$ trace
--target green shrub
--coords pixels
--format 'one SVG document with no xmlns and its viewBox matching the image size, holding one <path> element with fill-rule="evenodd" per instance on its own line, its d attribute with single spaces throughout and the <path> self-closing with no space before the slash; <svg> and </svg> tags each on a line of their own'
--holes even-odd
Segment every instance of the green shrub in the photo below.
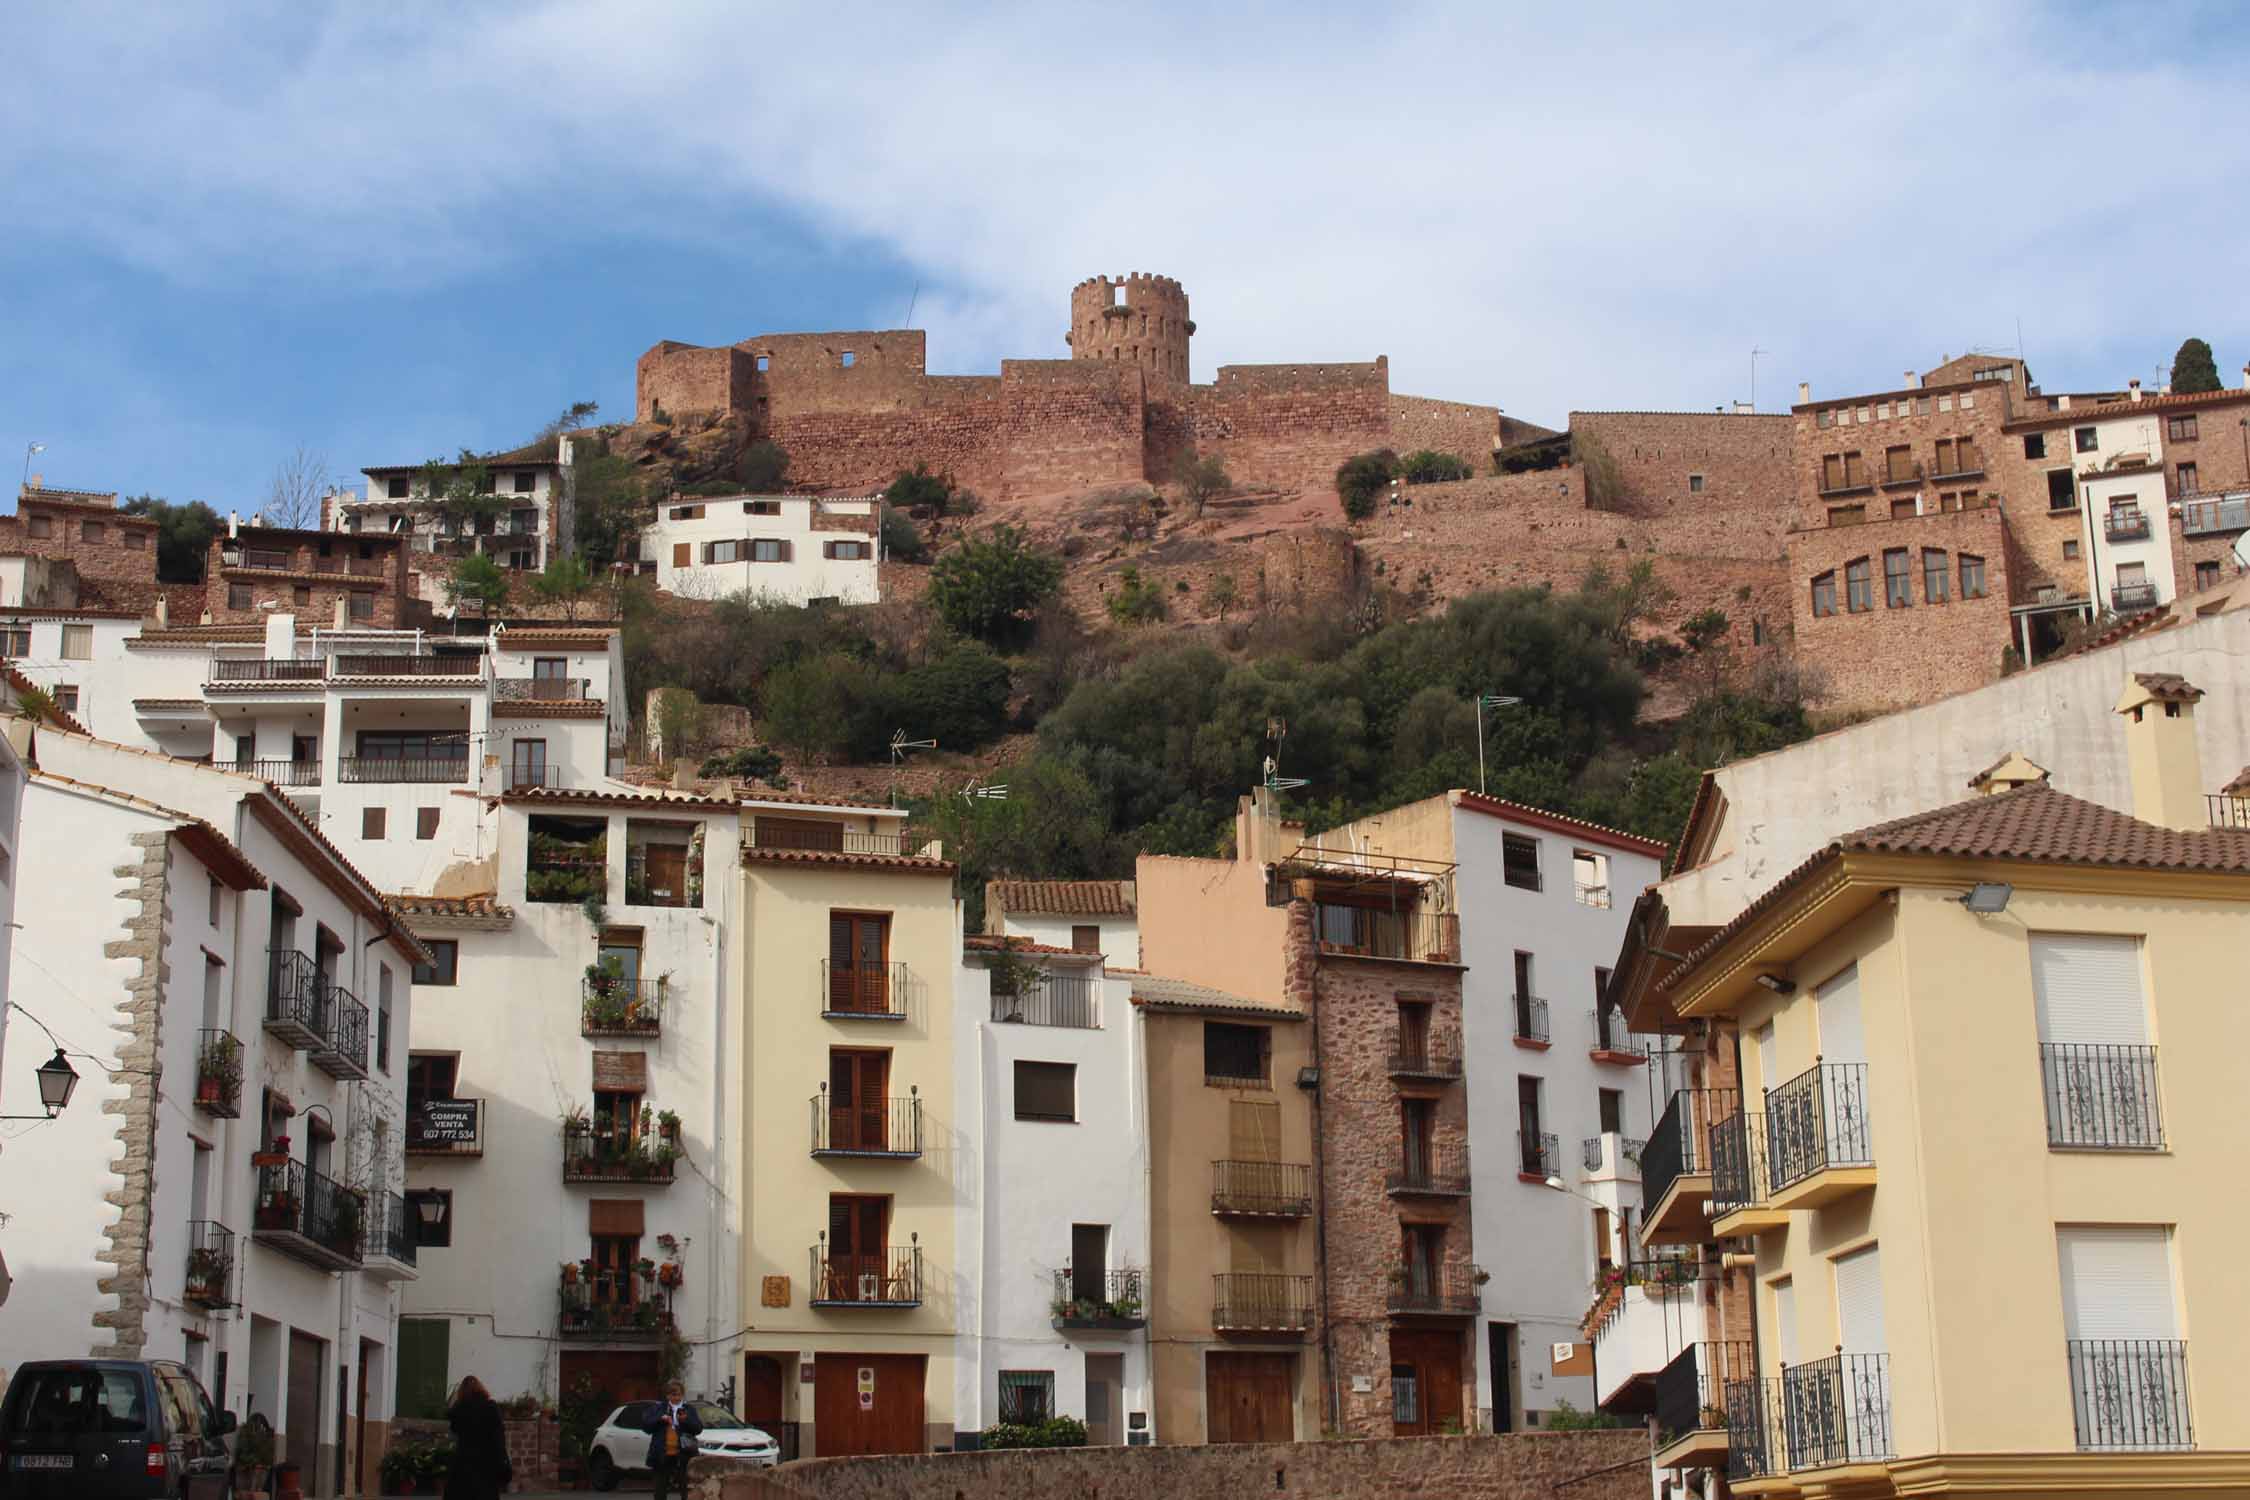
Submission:
<svg viewBox="0 0 2250 1500">
<path fill-rule="evenodd" d="M 997 645 L 1020 639 L 1033 612 L 1061 587 L 1061 559 L 1032 547 L 1021 529 L 1002 525 L 980 536 L 972 536 L 940 556 L 933 567 L 929 591 L 931 602 L 946 625 L 956 631 Z"/>
<path fill-rule="evenodd" d="M 769 440 L 762 440 L 747 447 L 737 466 L 737 474 L 744 488 L 754 493 L 772 493 L 780 491 L 785 485 L 790 456 L 778 445 Z"/>
<path fill-rule="evenodd" d="M 1336 487 L 1346 516 L 1353 520 L 1364 520 L 1372 516 L 1378 503 L 1398 469 L 1398 458 L 1392 450 L 1384 449 L 1354 456 L 1339 466 L 1336 475 Z"/>
<path fill-rule="evenodd" d="M 1021 1424 L 1001 1423 L 987 1429 L 983 1437 L 982 1447 L 989 1449 L 1050 1448 L 1085 1446 L 1088 1442 L 1088 1434 L 1083 1422 L 1069 1416 L 1058 1416 L 1038 1422 Z"/>
<path fill-rule="evenodd" d="M 1148 624 L 1164 620 L 1168 615 L 1168 607 L 1161 586 L 1155 582 L 1143 580 L 1136 567 L 1129 565 L 1122 570 L 1119 590 L 1107 600 L 1107 609 L 1112 619 L 1122 625 Z"/>
<path fill-rule="evenodd" d="M 782 770 L 782 757 L 768 746 L 751 746 L 713 755 L 703 760 L 698 773 L 706 777 L 730 777 L 747 780 L 771 779 Z"/>
<path fill-rule="evenodd" d="M 928 548 L 919 528 L 904 510 L 886 504 L 881 512 L 880 527 L 881 552 L 886 559 L 907 563 L 922 563 L 928 560 Z"/>
<path fill-rule="evenodd" d="M 911 471 L 901 471 L 882 497 L 888 505 L 904 510 L 919 506 L 929 507 L 934 514 L 945 515 L 952 488 L 945 478 L 930 474 L 923 464 L 917 463 Z"/>
<path fill-rule="evenodd" d="M 1407 454 L 1399 463 L 1399 472 L 1407 484 L 1419 484 L 1460 480 L 1470 478 L 1474 470 L 1467 461 L 1454 454 L 1425 449 Z"/>
</svg>

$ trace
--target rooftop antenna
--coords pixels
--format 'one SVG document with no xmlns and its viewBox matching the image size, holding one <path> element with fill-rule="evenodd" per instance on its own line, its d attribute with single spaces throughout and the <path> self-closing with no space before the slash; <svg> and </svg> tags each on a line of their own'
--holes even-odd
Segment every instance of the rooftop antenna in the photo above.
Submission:
<svg viewBox="0 0 2250 1500">
<path fill-rule="evenodd" d="M 982 784 L 972 779 L 964 788 L 961 794 L 966 801 L 1006 801 L 1008 796 L 1008 785 L 1004 783 Z"/>
<path fill-rule="evenodd" d="M 894 731 L 889 747 L 894 773 L 891 795 L 892 806 L 897 806 L 899 796 L 897 780 L 897 773 L 906 753 L 911 750 L 935 749 L 938 743 L 934 738 L 922 740 L 907 740 L 905 729 L 901 728 Z"/>
<path fill-rule="evenodd" d="M 918 303 L 919 281 L 916 281 L 903 328 L 911 329 L 913 325 L 912 321 L 915 309 Z"/>
<path fill-rule="evenodd" d="M 1308 779 L 1279 776 L 1278 752 L 1288 731 L 1286 720 L 1279 716 L 1269 716 L 1265 737 L 1273 743 L 1274 749 L 1263 761 L 1263 785 L 1269 792 L 1278 793 L 1309 785 Z"/>
<path fill-rule="evenodd" d="M 1486 791 L 1486 774 L 1483 735 L 1484 716 L 1487 709 L 1497 709 L 1520 705 L 1523 700 L 1519 697 L 1510 695 L 1482 694 L 1475 701 L 1479 773 L 1479 792 L 1482 796 Z"/>
<path fill-rule="evenodd" d="M 1750 404 L 1752 412 L 1756 412 L 1756 372 L 1758 358 L 1765 353 L 1770 352 L 1754 346 L 1750 352 Z"/>
</svg>

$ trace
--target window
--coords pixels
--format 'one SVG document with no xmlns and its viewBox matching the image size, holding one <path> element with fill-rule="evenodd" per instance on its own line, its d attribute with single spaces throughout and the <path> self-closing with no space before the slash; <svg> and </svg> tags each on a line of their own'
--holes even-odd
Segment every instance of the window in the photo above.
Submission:
<svg viewBox="0 0 2250 1500">
<path fill-rule="evenodd" d="M 31 651 L 31 631 L 25 627 L 12 627 L 0 631 L 0 655 L 18 659 L 28 656 Z"/>
<path fill-rule="evenodd" d="M 411 981 L 416 985 L 451 986 L 457 984 L 458 958 L 458 942 L 454 940 L 423 939 L 423 944 L 431 953 L 431 961 L 427 964 L 415 966 Z"/>
<path fill-rule="evenodd" d="M 1705 476 L 1699 473 L 1691 473 L 1688 477 L 1688 488 L 1690 494 L 1699 494 L 1704 492 L 1705 486 Z"/>
<path fill-rule="evenodd" d="M 1771 1283 L 1774 1314 L 1775 1346 L 1778 1358 L 1783 1363 L 1796 1363 L 1797 1335 L 1793 1279 L 1784 1277 Z"/>
<path fill-rule="evenodd" d="M 1815 618 L 1832 616 L 1837 612 L 1836 579 L 1833 570 L 1814 576 L 1811 586 L 1812 611 Z"/>
<path fill-rule="evenodd" d="M 2072 472 L 2067 468 L 2047 470 L 2048 500 L 2050 511 L 2063 511 L 2075 509 L 2078 504 Z"/>
<path fill-rule="evenodd" d="M 80 700 L 79 687 L 74 684 L 58 684 L 53 687 L 52 694 L 57 707 L 61 712 L 74 714 L 78 711 Z"/>
<path fill-rule="evenodd" d="M 1830 507 L 1828 511 L 1828 525 L 1833 526 L 1845 526 L 1861 524 L 1866 521 L 1866 509 L 1864 505 L 1850 505 Z"/>
<path fill-rule="evenodd" d="M 452 1190 L 418 1190 L 406 1196 L 406 1210 L 409 1220 L 409 1229 L 418 1248 L 447 1248 L 451 1245 L 452 1222 Z M 437 1213 L 424 1215 L 424 1204 L 436 1204 Z"/>
<path fill-rule="evenodd" d="M 81 541 L 89 543 L 102 543 L 106 537 L 106 528 L 104 523 L 89 520 L 82 522 Z"/>
<path fill-rule="evenodd" d="M 870 556 L 869 544 L 863 541 L 845 540 L 824 542 L 824 556 L 836 560 L 863 560 Z"/>
<path fill-rule="evenodd" d="M 513 491 L 517 494 L 533 494 L 536 489 L 536 475 L 534 471 L 517 471 L 513 477 Z"/>
<path fill-rule="evenodd" d="M 1961 554 L 1959 558 L 1960 588 L 1960 597 L 1964 599 L 1981 598 L 1986 594 L 1984 558 L 1969 554 Z"/>
<path fill-rule="evenodd" d="M 353 592 L 349 599 L 349 615 L 353 620 L 371 620 L 374 616 L 375 595 L 367 592 Z"/>
<path fill-rule="evenodd" d="M 1598 1106 L 1599 1128 L 1602 1133 L 1621 1133 L 1623 1129 L 1622 1120 L 1623 1096 L 1621 1089 L 1601 1088 L 1598 1092 Z"/>
<path fill-rule="evenodd" d="M 2193 1446 L 2185 1347 L 2178 1328 L 2169 1231 L 2164 1226 L 2059 1226 L 2057 1234 L 2068 1366 L 2077 1446 L 2082 1449 L 2185 1449 Z"/>
<path fill-rule="evenodd" d="M 392 995 L 393 983 L 392 972 L 387 965 L 378 965 L 378 994 L 375 1047 L 376 1065 L 379 1072 L 389 1073 L 392 1020 Z"/>
<path fill-rule="evenodd" d="M 369 731 L 360 731 L 357 742 L 357 753 L 360 758 L 420 761 L 441 760 L 465 760 L 469 757 L 466 732 L 428 731 Z"/>
<path fill-rule="evenodd" d="M 1816 413 L 1816 428 L 1826 429 L 1835 426 L 1835 412 L 1831 410 L 1822 410 Z"/>
<path fill-rule="evenodd" d="M 2150 1046 L 2147 1011 L 2142 989 L 2140 941 L 2128 935 L 2034 933 L 2030 937 L 2030 956 L 2050 1145 L 2069 1148 L 2156 1149 L 2164 1144 L 2157 1087 L 2155 1050 Z"/>
<path fill-rule="evenodd" d="M 2030 433 L 2023 437 L 2023 454 L 2026 459 L 2044 459 L 2046 455 L 2045 433 Z"/>
<path fill-rule="evenodd" d="M 208 925 L 216 928 L 221 924 L 222 910 L 222 884 L 215 876 L 208 881 Z"/>
<path fill-rule="evenodd" d="M 1539 855 L 1539 841 L 1532 837 L 1504 832 L 1502 839 L 1503 878 L 1506 885 L 1520 889 L 1538 891 L 1542 889 Z"/>
<path fill-rule="evenodd" d="M 673 520 L 687 520 L 702 519 L 705 514 L 705 506 L 699 504 L 695 505 L 684 505 L 672 507 L 669 512 L 669 518 Z"/>
<path fill-rule="evenodd" d="M 705 543 L 703 561 L 707 564 L 729 564 L 743 561 L 745 543 L 740 540 L 725 540 Z"/>
<path fill-rule="evenodd" d="M 827 1134 L 821 1141 L 826 1150 L 881 1153 L 893 1149 L 890 1126 L 889 1053 L 881 1050 L 834 1048 L 830 1049 Z"/>
<path fill-rule="evenodd" d="M 786 540 L 758 539 L 750 543 L 750 559 L 755 562 L 773 563 L 790 561 L 790 545 Z"/>
<path fill-rule="evenodd" d="M 127 550 L 145 550 L 147 545 L 147 534 L 137 529 L 128 528 L 121 533 L 122 540 Z"/>
<path fill-rule="evenodd" d="M 1575 848 L 1572 852 L 1572 873 L 1574 898 L 1582 905 L 1606 909 L 1611 903 L 1607 855 Z"/>
<path fill-rule="evenodd" d="M 2221 566 L 2216 560 L 2205 560 L 2195 563 L 2195 588 L 2199 591 L 2217 587 L 2221 581 Z"/>
<path fill-rule="evenodd" d="M 2096 428 L 2088 426 L 2074 429 L 2073 435 L 2075 451 L 2085 453 L 2098 451 L 2098 433 Z"/>
<path fill-rule="evenodd" d="M 428 841 L 434 839 L 438 831 L 441 810 L 436 807 L 423 807 L 416 809 L 416 832 L 415 836 L 418 841 Z"/>
<path fill-rule="evenodd" d="M 49 516 L 35 514 L 26 519 L 26 532 L 29 537 L 38 538 L 49 538 L 52 534 L 52 522 Z"/>
<path fill-rule="evenodd" d="M 744 513 L 749 515 L 778 516 L 781 512 L 781 503 L 777 500 L 766 499 L 745 501 L 743 505 Z"/>
<path fill-rule="evenodd" d="M 406 1106 L 409 1114 L 417 1113 L 428 1101 L 452 1101 L 456 1096 L 459 1061 L 458 1054 L 410 1052 L 406 1077 Z"/>
<path fill-rule="evenodd" d="M 2181 462 L 2175 468 L 2175 494 L 2186 495 L 2195 493 L 2199 487 L 2199 473 L 2197 464 L 2192 462 Z"/>
<path fill-rule="evenodd" d="M 1837 1321 L 1837 1344 L 1846 1356 L 1857 1354 L 1879 1354 L 1888 1349 L 1884 1325 L 1884 1307 L 1878 1246 L 1870 1245 L 1835 1259 L 1832 1263 L 1834 1302 Z"/>
<path fill-rule="evenodd" d="M 1014 1090 L 1014 1118 L 1025 1121 L 1075 1122 L 1075 1064 L 1019 1060 L 1013 1064 Z"/>
<path fill-rule="evenodd" d="M 1206 1021 L 1203 1030 L 1206 1082 L 1213 1087 L 1270 1088 L 1271 1030 L 1267 1027 Z"/>
<path fill-rule="evenodd" d="M 1883 556 L 1886 606 L 1890 608 L 1906 608 L 1912 605 L 1910 553 L 1906 548 L 1885 549 Z"/>
<path fill-rule="evenodd" d="M 1754 617 L 1752 623 L 1752 643 L 1754 647 L 1764 646 L 1767 642 L 1767 632 L 1762 617 Z"/>
<path fill-rule="evenodd" d="M 1888 482 L 1906 481 L 1917 477 L 1912 458 L 1911 445 L 1899 445 L 1887 448 L 1885 455 L 1885 477 Z"/>
<path fill-rule="evenodd" d="M 1939 438 L 1935 444 L 1935 464 L 1934 473 L 1938 475 L 1950 475 L 1958 472 L 1954 438 Z"/>
<path fill-rule="evenodd" d="M 2170 417 L 2167 422 L 2167 440 L 2174 442 L 2194 441 L 2198 436 L 2198 417 L 2194 413 Z"/>
<path fill-rule="evenodd" d="M 1542 1083 L 1536 1076 L 1518 1075 L 1519 1129 L 1521 1164 L 1524 1175 L 1543 1179 L 1558 1169 L 1559 1164 L 1552 1161 L 1545 1145 L 1541 1097 Z"/>
<path fill-rule="evenodd" d="M 1944 602 L 1948 599 L 1950 578 L 1948 553 L 1942 549 L 1925 548 L 1922 553 L 1924 576 L 1924 591 L 1927 602 L 1934 603 Z"/>
<path fill-rule="evenodd" d="M 1101 952 L 1101 928 L 1097 925 L 1078 924 L 1073 926 L 1071 932 L 1071 947 L 1073 952 L 1093 954 Z"/>
<path fill-rule="evenodd" d="M 1054 1416 L 1054 1377 L 1052 1371 L 1019 1371 L 1001 1370 L 998 1376 L 998 1421 L 1007 1424 L 1030 1424 L 1047 1422 Z"/>
<path fill-rule="evenodd" d="M 93 652 L 93 627 L 89 624 L 65 624 L 62 628 L 61 657 L 66 660 L 91 660 Z"/>
<path fill-rule="evenodd" d="M 1873 609 L 1871 560 L 1863 557 L 1846 563 L 1846 607 L 1849 612 L 1865 612 Z"/>
<path fill-rule="evenodd" d="M 830 917 L 829 988 L 827 1003 L 829 1012 L 888 1014 L 903 1008 L 904 994 L 892 994 L 887 958 L 889 914 L 832 911 Z"/>
<path fill-rule="evenodd" d="M 387 810 L 380 807 L 368 807 L 363 809 L 361 837 L 366 840 L 379 841 L 385 837 Z"/>
<path fill-rule="evenodd" d="M 238 610 L 247 610 L 253 607 L 252 591 L 248 585 L 236 583 L 228 586 L 228 608 Z"/>
<path fill-rule="evenodd" d="M 2065 560 L 2077 560 L 2080 556 L 2080 542 L 2074 539 L 2068 539 L 2062 543 L 2062 555 Z"/>
<path fill-rule="evenodd" d="M 770 368 L 771 356 L 766 354 L 755 355 L 755 369 L 760 372 L 767 372 Z"/>
<path fill-rule="evenodd" d="M 411 480 L 405 476 L 390 477 L 386 482 L 386 496 L 391 499 L 405 499 L 410 497 Z"/>
<path fill-rule="evenodd" d="M 856 361 L 856 355 L 854 351 L 846 350 L 841 353 L 840 362 L 842 368 L 854 368 Z"/>
<path fill-rule="evenodd" d="M 299 606 L 309 606 L 311 602 L 311 590 L 309 586 L 300 584 L 292 587 L 292 604 Z"/>
<path fill-rule="evenodd" d="M 509 784 L 512 789 L 545 787 L 550 784 L 547 743 L 544 738 L 513 739 L 510 746 Z"/>
</svg>

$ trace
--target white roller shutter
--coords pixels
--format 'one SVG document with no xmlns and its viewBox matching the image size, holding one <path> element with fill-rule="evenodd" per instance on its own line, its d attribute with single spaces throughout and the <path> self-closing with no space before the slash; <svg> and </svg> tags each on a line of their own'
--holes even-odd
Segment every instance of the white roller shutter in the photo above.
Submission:
<svg viewBox="0 0 2250 1500">
<path fill-rule="evenodd" d="M 2172 1340 L 2177 1338 L 2168 1235 L 2162 1227 L 2068 1228 L 2057 1231 L 2067 1339 L 2074 1340 Z"/>
<path fill-rule="evenodd" d="M 1777 1076 L 1777 1050 L 1774 1026 L 1770 1022 L 1757 1028 L 1754 1032 L 1761 1075 L 1760 1082 L 1763 1089 L 1770 1091 L 1785 1081 Z"/>
<path fill-rule="evenodd" d="M 1797 1336 L 1793 1281 L 1785 1280 L 1773 1284 L 1772 1290 L 1774 1301 L 1777 1348 L 1775 1352 L 1778 1362 L 1792 1364 L 1797 1363 Z"/>
<path fill-rule="evenodd" d="M 1816 992 L 1820 1056 L 1824 1063 L 1857 1064 L 1867 1061 L 1855 964 L 1821 984 Z"/>
<path fill-rule="evenodd" d="M 1884 1328 L 1884 1307 L 1878 1247 L 1874 1246 L 1837 1258 L 1833 1263 L 1840 1348 L 1847 1354 L 1873 1354 L 1887 1352 Z"/>
<path fill-rule="evenodd" d="M 2033 933 L 2030 941 L 2039 1038 L 2042 1043 L 2141 1046 L 2148 1044 L 2146 1009 L 2142 994 L 2139 940 L 2131 936 Z"/>
</svg>

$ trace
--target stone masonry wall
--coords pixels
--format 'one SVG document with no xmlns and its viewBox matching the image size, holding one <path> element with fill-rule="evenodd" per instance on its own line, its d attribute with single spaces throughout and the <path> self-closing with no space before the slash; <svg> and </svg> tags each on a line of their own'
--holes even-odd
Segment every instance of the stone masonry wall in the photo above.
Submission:
<svg viewBox="0 0 2250 1500">
<path fill-rule="evenodd" d="M 790 481 L 794 487 L 829 492 L 867 492 L 887 487 L 899 473 L 919 463 L 961 485 L 988 495 L 998 495 L 1004 477 L 1003 404 L 995 397 L 929 407 L 867 411 L 807 411 L 772 421 L 763 432 L 790 454 Z"/>
<path fill-rule="evenodd" d="M 156 1130 L 162 1007 L 169 980 L 165 935 L 169 919 L 167 869 L 170 833 L 166 830 L 132 835 L 140 860 L 115 867 L 114 874 L 126 884 L 118 898 L 138 906 L 122 937 L 104 944 L 104 958 L 138 960 L 140 970 L 126 985 L 124 1038 L 117 1045 L 118 1067 L 130 1086 L 125 1098 L 104 1100 L 102 1113 L 121 1118 L 117 1136 L 124 1153 L 113 1165 L 124 1181 L 105 1198 L 120 1214 L 108 1232 L 108 1246 L 94 1257 L 112 1269 L 96 1283 L 101 1292 L 118 1300 L 115 1308 L 95 1311 L 91 1322 L 108 1341 L 92 1343 L 88 1354 L 96 1358 L 140 1359 L 146 1345 L 151 1210 L 156 1184 Z"/>
<path fill-rule="evenodd" d="M 1501 414 L 1495 407 L 1393 394 L 1388 399 L 1390 446 L 1402 454 L 1425 449 L 1454 454 L 1466 460 L 1479 474 L 1490 470 L 1491 457 L 1501 432 Z"/>
<path fill-rule="evenodd" d="M 1002 363 L 1001 436 L 1005 454 L 1000 492 L 1009 497 L 1097 485 L 1138 482 L 1144 475 L 1145 374 L 1137 364 L 1069 361 L 1010 361 Z"/>
<path fill-rule="evenodd" d="M 1238 487 L 1308 488 L 1329 482 L 1338 464 L 1357 453 L 1391 445 L 1387 358 L 1368 364 L 1233 366 L 1220 368 L 1215 385 L 1169 391 L 1159 398 L 1181 408 L 1175 420 L 1201 455 L 1221 457 Z"/>
<path fill-rule="evenodd" d="M 965 1496 L 1029 1500 L 1248 1500 L 1389 1500 L 1402 1496 L 1445 1496 L 1455 1500 L 1645 1500 L 1650 1491 L 1648 1436 L 1638 1428 L 1561 1433 L 1207 1446 L 1098 1447 L 887 1457 L 814 1459 L 755 1474 L 718 1460 L 696 1461 L 690 1488 L 697 1500 L 961 1500 Z"/>
<path fill-rule="evenodd" d="M 1740 517 L 1751 527 L 1774 539 L 1790 524 L 1795 480 L 1792 419 L 1785 415 L 1714 413 L 1605 411 L 1570 413 L 1571 434 L 1592 439 L 1614 460 L 1620 483 L 1616 506 L 1629 514 L 1643 516 L 1683 515 Z"/>
<path fill-rule="evenodd" d="M 78 603 L 88 608 L 152 609 L 158 593 L 156 575 L 156 523 L 124 514 L 106 502 L 43 503 L 35 492 L 21 496 L 15 516 L 0 516 L 0 551 L 21 552 L 34 556 L 71 561 L 78 574 Z"/>
<path fill-rule="evenodd" d="M 667 417 L 726 411 L 747 405 L 750 361 L 737 350 L 725 347 L 705 348 L 682 345 L 666 341 L 643 353 L 636 367 L 636 421 L 654 422 L 660 412 Z"/>
</svg>

